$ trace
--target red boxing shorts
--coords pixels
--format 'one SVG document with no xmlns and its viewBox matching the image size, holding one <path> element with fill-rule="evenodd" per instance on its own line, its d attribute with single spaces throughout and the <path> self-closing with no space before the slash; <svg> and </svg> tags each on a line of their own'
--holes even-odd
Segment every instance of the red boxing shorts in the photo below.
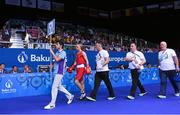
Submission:
<svg viewBox="0 0 180 115">
<path fill-rule="evenodd" d="M 83 80 L 83 77 L 85 73 L 85 68 L 83 67 L 81 68 L 76 68 L 76 75 L 75 79 L 81 81 Z"/>
</svg>

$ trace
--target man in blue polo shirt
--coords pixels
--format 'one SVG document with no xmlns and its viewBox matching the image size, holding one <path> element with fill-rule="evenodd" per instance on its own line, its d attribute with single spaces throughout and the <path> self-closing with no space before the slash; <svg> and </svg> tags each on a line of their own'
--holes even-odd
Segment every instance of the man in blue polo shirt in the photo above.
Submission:
<svg viewBox="0 0 180 115">
<path fill-rule="evenodd" d="M 55 61 L 54 66 L 54 75 L 55 73 L 54 81 L 52 86 L 51 95 L 51 101 L 48 105 L 43 108 L 46 109 L 51 109 L 55 108 L 55 104 L 58 92 L 58 90 L 59 90 L 64 93 L 65 93 L 65 94 L 68 99 L 67 105 L 68 103 L 69 105 L 72 101 L 74 97 L 74 95 L 73 95 L 66 90 L 62 84 L 61 80 L 62 80 L 64 72 L 65 72 L 66 68 L 66 59 L 67 61 L 66 52 L 63 50 L 64 44 L 61 40 L 60 42 L 56 43 L 56 47 L 58 51 L 57 50 L 56 54 L 54 53 L 52 49 L 50 49 L 50 52 Z"/>
</svg>

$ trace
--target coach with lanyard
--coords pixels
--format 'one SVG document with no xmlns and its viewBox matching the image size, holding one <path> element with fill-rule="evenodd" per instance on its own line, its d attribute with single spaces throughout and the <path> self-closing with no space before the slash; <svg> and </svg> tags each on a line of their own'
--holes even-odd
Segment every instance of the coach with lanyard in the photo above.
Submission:
<svg viewBox="0 0 180 115">
<path fill-rule="evenodd" d="M 131 43 L 130 45 L 130 49 L 131 51 L 126 54 L 125 60 L 129 62 L 129 67 L 128 67 L 131 71 L 132 80 L 132 84 L 130 92 L 130 94 L 126 97 L 131 100 L 135 99 L 135 95 L 137 87 L 139 87 L 140 91 L 140 92 L 139 96 L 143 96 L 147 93 L 144 88 L 139 79 L 140 74 L 142 70 L 143 68 L 144 70 L 143 64 L 146 63 L 146 60 L 143 53 L 137 50 L 137 47 L 135 43 Z"/>
<path fill-rule="evenodd" d="M 159 64 L 160 72 L 160 78 L 161 82 L 160 87 L 160 95 L 159 93 L 158 98 L 162 98 L 160 99 L 166 98 L 166 90 L 167 82 L 167 78 L 169 78 L 170 82 L 172 85 L 174 89 L 175 93 L 174 95 L 178 97 L 179 95 L 180 97 L 180 92 L 177 84 L 176 83 L 174 78 L 176 77 L 176 72 L 179 72 L 179 64 L 177 56 L 174 50 L 169 48 L 167 48 L 167 43 L 163 41 L 160 44 L 160 50 L 161 50 L 158 55 Z"/>
</svg>

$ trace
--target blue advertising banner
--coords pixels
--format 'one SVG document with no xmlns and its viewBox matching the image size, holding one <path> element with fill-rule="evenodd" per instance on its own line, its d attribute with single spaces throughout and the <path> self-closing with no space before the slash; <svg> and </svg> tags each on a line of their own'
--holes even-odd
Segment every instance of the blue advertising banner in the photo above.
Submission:
<svg viewBox="0 0 180 115">
<path fill-rule="evenodd" d="M 48 73 L 29 73 L 31 74 L 24 73 L 18 74 L 0 74 L 0 99 L 5 98 L 19 97 L 26 96 L 41 95 L 49 93 L 51 88 L 52 80 L 50 78 Z"/>
<path fill-rule="evenodd" d="M 15 97 L 30 96 L 41 95 L 50 94 L 53 78 L 47 73 L 29 73 L 31 74 L 24 73 L 20 73 L 18 74 L 0 74 L 0 99 L 10 98 Z M 109 77 L 111 81 L 113 88 L 118 87 L 127 86 L 131 85 L 131 74 L 129 69 L 125 69 L 127 70 L 111 70 L 109 73 Z M 143 84 L 148 84 L 159 83 L 159 73 L 158 68 L 152 68 L 150 69 L 144 69 L 141 74 L 140 76 L 140 80 L 141 80 Z M 76 74 L 73 70 L 73 73 L 65 73 L 64 77 L 63 78 L 63 84 L 66 88 L 67 90 L 71 92 L 75 92 L 79 91 L 78 87 L 77 87 L 74 82 L 75 74 Z M 90 91 L 92 90 L 94 85 L 94 81 L 95 71 L 91 71 L 93 72 L 89 75 L 85 75 L 84 78 L 86 91 Z M 106 87 L 103 81 L 100 88 L 106 88 Z"/>
<path fill-rule="evenodd" d="M 14 65 L 15 65 L 19 67 L 23 67 L 23 65 L 27 64 L 32 68 L 33 68 L 34 71 L 36 71 L 38 65 L 49 65 L 50 61 L 50 57 L 49 50 L 41 50 L 25 49 L 7 49 L 1 48 L 0 51 L 1 54 L 0 59 L 0 63 L 4 63 L 6 67 L 6 68 L 10 68 Z"/>
<path fill-rule="evenodd" d="M 14 64 L 15 65 L 19 67 L 23 67 L 23 65 L 27 64 L 35 71 L 33 72 L 37 71 L 37 66 L 40 65 L 49 65 L 50 63 L 50 55 L 49 50 L 45 49 L 9 49 L 1 48 L 0 51 L 1 54 L 0 59 L 0 63 L 4 63 L 7 68 L 11 68 Z M 120 64 L 127 65 L 129 64 L 124 60 L 124 58 L 126 55 L 126 53 L 124 52 L 109 52 L 110 58 L 109 68 L 112 69 L 116 69 Z M 151 64 L 153 66 L 157 66 L 158 60 L 158 53 L 145 53 L 145 55 L 147 62 Z M 95 69 L 96 62 L 95 61 L 95 57 L 97 53 L 98 52 L 92 51 L 86 51 L 90 65 L 92 69 Z M 68 66 L 72 65 L 75 59 L 76 55 L 76 51 L 74 50 L 66 50 L 67 56 L 67 64 Z"/>
</svg>

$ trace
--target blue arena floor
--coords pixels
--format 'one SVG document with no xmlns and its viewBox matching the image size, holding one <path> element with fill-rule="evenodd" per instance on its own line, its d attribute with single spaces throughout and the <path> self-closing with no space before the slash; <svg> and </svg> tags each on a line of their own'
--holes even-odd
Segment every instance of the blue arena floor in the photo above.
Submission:
<svg viewBox="0 0 180 115">
<path fill-rule="evenodd" d="M 157 95 L 159 91 L 159 84 L 153 84 L 149 85 L 145 85 L 146 91 L 147 89 L 148 94 L 142 97 L 138 96 L 138 90 L 137 92 L 136 99 L 134 100 L 130 100 L 126 99 L 127 94 L 128 95 L 130 87 L 122 87 L 114 89 L 116 95 L 116 99 L 110 101 L 106 99 L 108 95 L 107 90 L 103 90 L 99 91 L 97 97 L 97 102 L 93 102 L 86 100 L 81 101 L 77 99 L 79 95 L 78 93 L 75 94 L 75 98 L 71 105 L 66 104 L 67 100 L 65 96 L 61 93 L 59 93 L 57 101 L 56 108 L 52 110 L 44 110 L 43 108 L 50 100 L 50 95 L 36 96 L 28 97 L 24 97 L 8 99 L 1 99 L 0 102 L 0 114 L 180 114 L 180 97 L 177 97 L 173 96 L 174 92 L 170 84 L 168 84 L 167 91 L 167 98 L 165 99 L 159 99 L 158 100 Z"/>
</svg>

